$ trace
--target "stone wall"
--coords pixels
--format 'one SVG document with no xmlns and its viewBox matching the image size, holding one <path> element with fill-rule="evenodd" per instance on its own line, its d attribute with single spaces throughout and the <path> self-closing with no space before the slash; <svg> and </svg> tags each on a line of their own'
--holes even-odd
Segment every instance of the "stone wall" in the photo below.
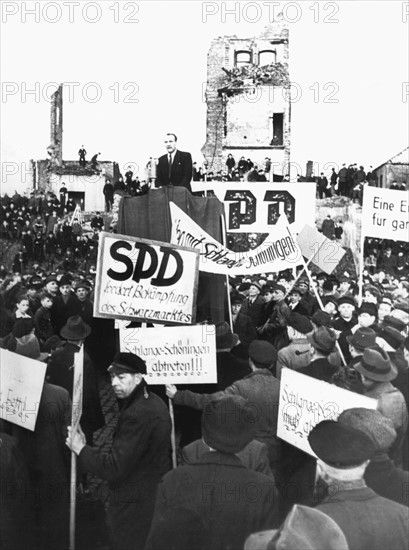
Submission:
<svg viewBox="0 0 409 550">
<path fill-rule="evenodd" d="M 260 54 L 264 51 L 276 51 L 275 62 L 280 67 L 281 77 L 288 81 L 288 29 L 280 21 L 267 27 L 259 37 L 241 39 L 234 36 L 217 37 L 212 43 L 208 53 L 206 98 L 207 108 L 207 127 L 206 142 L 202 149 L 210 171 L 224 170 L 228 153 L 232 153 L 235 158 L 242 156 L 248 157 L 261 165 L 265 157 L 274 157 L 274 161 L 287 166 L 290 161 L 290 102 L 284 86 L 260 83 L 256 78 L 235 81 L 236 61 L 237 52 L 249 52 L 252 64 L 250 72 L 257 71 Z M 283 113 L 283 140 L 280 147 L 271 146 L 272 132 L 271 118 L 274 113 Z M 288 173 L 288 168 L 283 168 L 275 173 Z M 239 149 L 235 155 L 232 148 Z"/>
</svg>

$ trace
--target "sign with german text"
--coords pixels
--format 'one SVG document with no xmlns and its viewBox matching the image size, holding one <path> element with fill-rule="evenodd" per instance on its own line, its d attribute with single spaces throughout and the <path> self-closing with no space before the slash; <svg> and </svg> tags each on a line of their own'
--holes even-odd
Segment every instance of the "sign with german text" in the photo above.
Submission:
<svg viewBox="0 0 409 550">
<path fill-rule="evenodd" d="M 94 305 L 94 317 L 101 317 L 168 324 L 189 325 L 195 322 L 199 256 L 197 251 L 179 246 L 161 242 L 102 232 L 100 235 Z"/>
<path fill-rule="evenodd" d="M 297 236 L 297 242 L 301 249 L 302 254 L 309 260 L 311 260 L 318 267 L 327 274 L 331 274 L 339 263 L 342 258 L 345 254 L 345 250 L 335 241 L 329 239 L 313 227 L 306 225 Z"/>
<path fill-rule="evenodd" d="M 308 435 L 315 425 L 324 420 L 336 420 L 343 410 L 358 407 L 377 409 L 377 400 L 343 389 L 323 381 L 299 373 L 287 368 L 283 368 L 281 378 L 277 433 L 278 437 L 313 456 L 315 456 L 308 442 Z"/>
<path fill-rule="evenodd" d="M 271 233 L 282 214 L 286 216 L 292 231 L 299 232 L 305 224 L 314 225 L 315 219 L 315 206 L 316 184 L 312 182 L 292 183 L 285 182 L 281 183 L 261 182 L 221 182 L 217 181 L 205 182 L 191 181 L 192 191 L 212 191 L 220 201 L 224 203 L 226 214 L 226 231 L 234 233 Z"/>
<path fill-rule="evenodd" d="M 383 239 L 391 239 L 397 241 L 409 242 L 409 192 L 371 187 L 365 186 L 363 193 L 362 222 L 362 229 L 363 235 Z"/>
<path fill-rule="evenodd" d="M 5 420 L 34 432 L 38 410 L 43 387 L 46 369 L 46 364 L 42 362 L 11 352 L 1 349 L 0 352 L 0 417 Z"/>
<path fill-rule="evenodd" d="M 287 223 L 279 223 L 262 244 L 255 249 L 245 252 L 233 252 L 222 245 L 206 232 L 174 203 L 169 202 L 172 222 L 171 242 L 180 245 L 195 248 L 200 254 L 199 270 L 210 273 L 228 275 L 251 275 L 269 272 L 276 272 L 286 269 L 295 267 L 303 262 L 301 252 L 297 243 L 294 239 Z"/>
<path fill-rule="evenodd" d="M 194 384 L 217 383 L 215 325 L 197 325 L 182 328 L 177 327 L 133 328 L 120 328 L 120 351 L 134 353 L 144 359 L 147 365 L 147 375 L 143 375 L 149 384 Z"/>
</svg>

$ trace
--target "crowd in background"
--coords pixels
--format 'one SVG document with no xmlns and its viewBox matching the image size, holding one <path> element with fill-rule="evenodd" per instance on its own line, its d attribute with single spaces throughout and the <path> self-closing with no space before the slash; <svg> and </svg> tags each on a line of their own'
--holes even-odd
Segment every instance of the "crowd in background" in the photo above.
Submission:
<svg viewBox="0 0 409 550">
<path fill-rule="evenodd" d="M 144 498 L 131 483 L 127 485 L 127 470 L 112 476 L 106 463 L 97 472 L 108 479 L 113 496 L 124 495 L 123 508 L 138 502 L 140 517 L 144 517 L 144 541 L 135 542 L 135 549 L 164 550 L 227 548 L 284 548 L 284 536 L 292 548 L 309 540 L 310 548 L 403 549 L 407 543 L 408 470 L 409 338 L 409 265 L 407 244 L 366 238 L 362 296 L 360 304 L 357 278 L 351 272 L 336 276 L 313 272 L 311 280 L 299 271 L 230 278 L 228 306 L 232 323 L 216 322 L 216 355 L 217 383 L 186 387 L 166 386 L 166 395 L 174 401 L 178 446 L 178 467 L 164 476 L 156 497 Z M 50 194 L 36 193 L 29 197 L 1 198 L 2 238 L 22 245 L 12 265 L 0 266 L 0 348 L 47 363 L 47 373 L 36 427 L 34 433 L 1 421 L 2 482 L 16 484 L 4 496 L 8 512 L 1 519 L 2 538 L 17 548 L 66 549 L 68 535 L 69 455 L 65 441 L 73 389 L 73 355 L 84 341 L 84 406 L 81 424 L 87 446 L 92 448 L 94 435 L 105 423 L 98 385 L 98 372 L 104 372 L 115 356 L 117 345 L 113 320 L 94 318 L 93 309 L 98 234 L 104 226 L 104 218 L 96 212 L 86 229 L 82 220 L 72 219 L 73 205 Z M 278 402 L 284 367 L 378 401 L 378 410 L 350 409 L 335 422 L 320 422 L 307 438 L 319 461 L 277 437 Z M 124 535 L 139 521 L 137 513 L 120 524 Z M 240 414 L 226 419 L 224 406 Z M 52 499 L 42 497 L 43 493 L 57 487 Z M 245 491 L 251 486 L 258 494 L 254 500 Z M 119 191 L 134 180 L 128 175 L 128 183 L 119 181 Z M 165 400 L 163 387 L 152 390 Z M 87 487 L 87 477 L 81 472 L 81 484 Z M 47 247 L 47 238 L 55 238 L 54 245 Z M 245 407 L 254 404 L 254 417 Z M 27 235 L 33 237 L 33 248 L 28 245 Z M 50 423 L 50 402 L 55 413 Z M 316 466 L 321 477 L 315 484 Z M 343 497 L 334 502 L 334 491 Z M 112 459 L 107 450 L 103 462 Z M 203 499 L 202 486 L 209 490 Z"/>
</svg>

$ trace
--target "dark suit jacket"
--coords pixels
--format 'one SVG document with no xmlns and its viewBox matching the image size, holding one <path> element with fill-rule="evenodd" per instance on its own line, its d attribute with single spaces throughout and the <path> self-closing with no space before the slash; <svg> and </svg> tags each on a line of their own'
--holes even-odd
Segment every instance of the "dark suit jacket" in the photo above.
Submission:
<svg viewBox="0 0 409 550">
<path fill-rule="evenodd" d="M 171 177 L 169 178 L 168 154 L 162 156 L 158 159 L 156 183 L 156 187 L 171 185 L 184 187 L 191 192 L 191 188 L 190 183 L 192 179 L 193 167 L 191 153 L 176 150 L 171 169 Z"/>
<path fill-rule="evenodd" d="M 208 548 L 222 550 L 243 548 L 247 536 L 255 531 L 276 527 L 278 523 L 278 492 L 271 478 L 246 468 L 236 456 L 215 451 L 205 453 L 198 462 L 175 469 L 166 474 L 158 488 L 154 516 L 145 550 L 156 550 L 155 532 L 161 519 L 173 507 L 187 507 L 201 517 L 209 530 Z"/>
<path fill-rule="evenodd" d="M 396 550 L 406 549 L 409 535 L 407 516 L 408 512 L 406 507 L 390 500 L 379 496 L 373 491 L 367 487 L 359 489 L 341 490 L 331 487 L 332 491 L 317 508 L 333 519 L 340 527 L 344 533 L 350 550 L 358 550 L 362 549 L 381 550 L 388 548 Z"/>
<path fill-rule="evenodd" d="M 265 444 L 253 439 L 244 449 L 243 449 L 236 454 L 245 467 L 271 477 L 274 481 L 274 476 L 269 463 L 268 450 Z M 189 465 L 200 461 L 204 454 L 209 452 L 209 448 L 201 438 L 191 443 L 182 449 L 182 465 L 185 464 Z"/>
<path fill-rule="evenodd" d="M 84 351 L 83 393 L 83 412 L 80 424 L 86 435 L 99 429 L 105 424 L 104 418 L 100 401 L 97 381 L 93 365 L 86 351 Z M 48 363 L 47 373 L 47 377 L 50 383 L 66 389 L 72 398 L 73 391 L 74 355 L 80 349 L 74 344 L 67 341 L 64 346 L 53 351 Z"/>
</svg>

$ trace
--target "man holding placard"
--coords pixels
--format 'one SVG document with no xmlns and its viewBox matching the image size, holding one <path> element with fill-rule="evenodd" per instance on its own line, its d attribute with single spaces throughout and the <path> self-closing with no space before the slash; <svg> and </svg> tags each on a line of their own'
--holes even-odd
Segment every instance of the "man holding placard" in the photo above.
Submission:
<svg viewBox="0 0 409 550">
<path fill-rule="evenodd" d="M 111 449 L 104 453 L 87 445 L 82 430 L 74 431 L 70 428 L 66 443 L 69 448 L 78 455 L 79 467 L 84 471 L 93 473 L 104 479 L 108 480 L 110 489 L 109 520 L 112 538 L 112 548 L 117 550 L 132 549 L 143 549 L 149 529 L 155 502 L 156 489 L 162 477 L 171 467 L 170 443 L 171 421 L 165 404 L 159 397 L 152 393 L 143 377 L 146 372 L 146 363 L 138 356 L 131 353 L 118 353 L 108 370 L 111 376 L 111 385 L 118 400 L 120 411 Z"/>
</svg>

